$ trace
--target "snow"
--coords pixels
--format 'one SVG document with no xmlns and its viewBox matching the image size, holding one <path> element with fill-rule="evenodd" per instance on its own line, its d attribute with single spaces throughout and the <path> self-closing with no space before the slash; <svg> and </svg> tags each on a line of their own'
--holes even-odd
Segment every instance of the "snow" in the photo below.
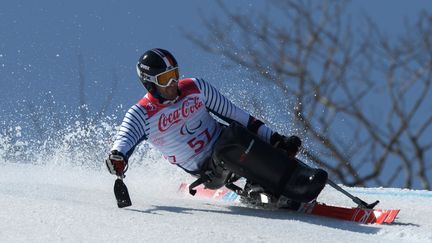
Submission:
<svg viewBox="0 0 432 243">
<path fill-rule="evenodd" d="M 379 198 L 381 208 L 400 208 L 401 212 L 393 225 L 364 225 L 291 212 L 269 211 L 247 208 L 225 202 L 217 202 L 176 194 L 177 187 L 183 180 L 192 181 L 192 178 L 165 162 L 157 160 L 153 161 L 159 172 L 147 166 L 129 169 L 125 182 L 129 190 L 133 206 L 123 209 L 117 208 L 113 193 L 114 177 L 104 170 L 78 168 L 74 166 L 18 164 L 6 163 L 0 164 L 2 175 L 0 179 L 0 242 L 239 242 L 424 242 L 432 242 L 432 223 L 431 219 L 432 192 L 379 188 L 345 188 L 369 203 Z M 327 187 L 319 197 L 320 201 L 348 206 L 354 206 L 351 201 L 333 189 Z"/>
</svg>

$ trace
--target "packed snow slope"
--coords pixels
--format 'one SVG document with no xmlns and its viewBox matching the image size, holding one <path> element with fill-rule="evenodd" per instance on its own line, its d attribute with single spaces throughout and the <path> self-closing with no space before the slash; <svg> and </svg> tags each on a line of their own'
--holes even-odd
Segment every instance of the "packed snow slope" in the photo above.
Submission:
<svg viewBox="0 0 432 243">
<path fill-rule="evenodd" d="M 2 172 L 0 179 L 0 242 L 320 242 L 432 242 L 432 192 L 396 189 L 376 188 L 371 189 L 351 188 L 346 189 L 368 202 L 380 199 L 380 208 L 400 208 L 401 212 L 393 225 L 364 225 L 291 212 L 272 211 L 247 208 L 241 205 L 218 202 L 179 195 L 176 191 L 181 181 L 192 181 L 193 179 L 162 160 L 155 160 L 153 164 L 130 169 L 125 180 L 133 202 L 133 207 L 122 209 L 117 208 L 113 193 L 114 177 L 104 170 L 86 169 L 74 166 L 19 164 L 4 163 L 0 165 Z M 347 206 L 354 206 L 350 200 L 331 188 L 326 188 L 319 198 L 320 201 Z"/>
</svg>

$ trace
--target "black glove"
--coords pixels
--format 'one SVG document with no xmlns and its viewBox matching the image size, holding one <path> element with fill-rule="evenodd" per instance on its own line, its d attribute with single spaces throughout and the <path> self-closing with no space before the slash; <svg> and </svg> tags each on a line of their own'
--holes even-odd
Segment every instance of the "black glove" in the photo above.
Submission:
<svg viewBox="0 0 432 243">
<path fill-rule="evenodd" d="M 123 176 L 127 169 L 127 162 L 124 157 L 121 153 L 115 150 L 113 150 L 109 156 L 105 161 L 106 165 L 108 170 L 111 174 L 119 176 Z"/>
<path fill-rule="evenodd" d="M 274 133 L 271 138 L 271 143 L 274 147 L 285 150 L 287 153 L 289 157 L 295 157 L 297 154 L 300 148 L 302 143 L 300 138 L 296 136 L 291 136 L 287 137 L 279 134 L 278 133 Z"/>
</svg>

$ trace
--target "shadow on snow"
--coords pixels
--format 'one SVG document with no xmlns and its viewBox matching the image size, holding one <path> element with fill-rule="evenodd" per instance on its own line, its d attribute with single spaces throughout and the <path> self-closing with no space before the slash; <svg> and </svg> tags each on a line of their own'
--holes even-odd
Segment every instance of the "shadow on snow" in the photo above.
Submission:
<svg viewBox="0 0 432 243">
<path fill-rule="evenodd" d="M 149 214 L 163 215 L 163 212 L 186 214 L 194 215 L 194 212 L 201 212 L 241 216 L 280 220 L 293 220 L 300 221 L 304 223 L 309 223 L 321 226 L 362 233 L 370 234 L 374 234 L 380 231 L 380 228 L 373 225 L 367 225 L 346 221 L 299 213 L 291 211 L 287 211 L 263 209 L 258 209 L 241 206 L 220 206 L 212 204 L 206 204 L 213 207 L 217 206 L 225 209 L 229 209 L 229 211 L 213 209 L 201 209 L 185 207 L 167 206 L 152 205 L 152 208 L 146 209 L 144 210 L 127 208 L 124 210 L 130 211 Z"/>
</svg>

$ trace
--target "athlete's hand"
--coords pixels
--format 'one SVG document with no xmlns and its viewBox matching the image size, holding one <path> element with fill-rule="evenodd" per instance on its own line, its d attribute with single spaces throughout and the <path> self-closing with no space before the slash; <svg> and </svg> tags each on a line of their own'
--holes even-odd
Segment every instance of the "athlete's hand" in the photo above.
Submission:
<svg viewBox="0 0 432 243">
<path fill-rule="evenodd" d="M 297 136 L 291 136 L 287 137 L 279 134 L 278 133 L 274 133 L 271 138 L 271 143 L 274 147 L 282 149 L 286 151 L 289 157 L 295 157 L 297 154 L 300 148 L 302 143 L 300 138 Z"/>
<path fill-rule="evenodd" d="M 127 163 L 122 154 L 115 150 L 113 151 L 112 151 L 108 158 L 105 161 L 106 165 L 108 170 L 111 174 L 119 176 L 123 176 L 127 169 Z"/>
</svg>

